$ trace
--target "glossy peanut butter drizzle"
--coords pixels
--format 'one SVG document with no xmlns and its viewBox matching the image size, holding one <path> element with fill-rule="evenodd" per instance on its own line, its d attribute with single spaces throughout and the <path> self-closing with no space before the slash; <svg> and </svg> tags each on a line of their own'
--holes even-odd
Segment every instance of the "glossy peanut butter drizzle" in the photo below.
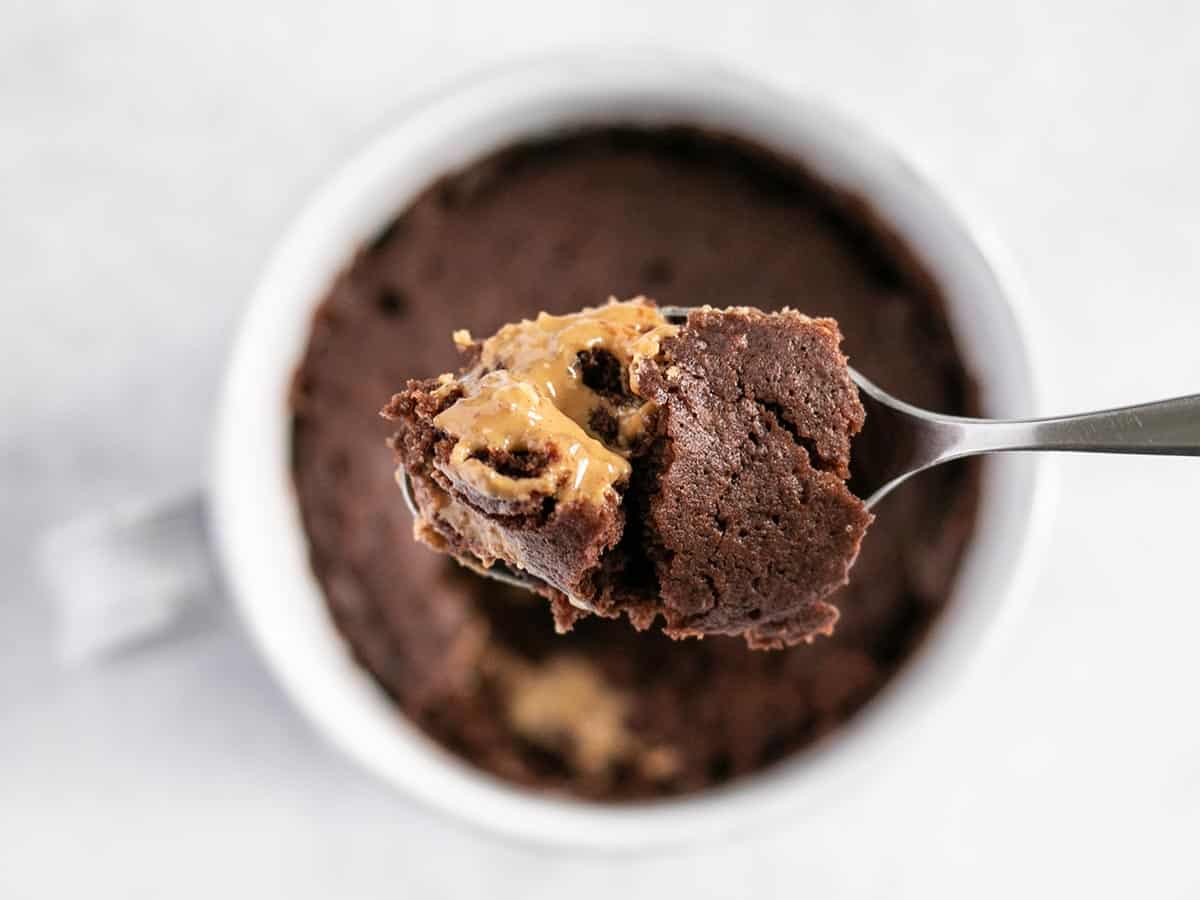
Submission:
<svg viewBox="0 0 1200 900">
<path fill-rule="evenodd" d="M 632 372 L 637 360 L 657 355 L 660 340 L 676 331 L 653 306 L 640 298 L 557 317 L 541 312 L 536 319 L 507 325 L 480 345 L 478 363 L 460 377 L 442 376 L 442 391 L 462 390 L 462 396 L 433 420 L 437 426 L 457 439 L 447 463 L 457 477 L 484 494 L 503 499 L 521 499 L 533 494 L 554 495 L 564 501 L 579 500 L 598 503 L 617 484 L 628 479 L 631 467 L 624 454 L 644 431 L 653 405 L 619 405 L 586 385 L 579 354 L 592 350 L 605 350 L 621 364 L 623 372 Z M 486 451 L 544 453 L 550 461 L 535 475 L 520 477 L 501 473 L 487 462 Z M 607 446 L 592 429 L 593 417 L 601 411 L 618 424 L 614 446 Z M 456 332 L 455 341 L 465 347 L 474 343 L 468 332 Z"/>
</svg>

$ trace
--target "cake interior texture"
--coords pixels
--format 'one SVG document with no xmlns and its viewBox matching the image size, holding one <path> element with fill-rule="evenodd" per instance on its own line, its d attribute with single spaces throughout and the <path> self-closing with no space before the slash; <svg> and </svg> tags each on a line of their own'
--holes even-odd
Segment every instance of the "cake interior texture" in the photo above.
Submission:
<svg viewBox="0 0 1200 900">
<path fill-rule="evenodd" d="M 976 464 L 943 466 L 905 484 L 881 504 L 848 583 L 828 599 L 841 611 L 833 636 L 785 650 L 757 652 L 736 636 L 675 641 L 658 631 L 637 632 L 625 622 L 590 616 L 557 635 L 543 598 L 487 581 L 411 540 L 413 522 L 394 485 L 394 463 L 383 445 L 396 428 L 376 415 L 381 402 L 414 374 L 453 371 L 461 362 L 448 336 L 462 328 L 483 336 L 544 310 L 556 316 L 594 304 L 600 297 L 648 294 L 664 305 L 792 307 L 837 320 L 854 367 L 909 402 L 953 414 L 978 413 L 974 389 L 947 324 L 940 288 L 900 239 L 861 202 L 814 180 L 802 166 L 737 138 L 682 127 L 655 129 L 614 127 L 554 136 L 509 148 L 447 176 L 418 195 L 378 237 L 349 262 L 318 309 L 293 389 L 293 472 L 313 569 L 348 648 L 405 715 L 446 748 L 504 781 L 607 803 L 679 795 L 721 784 L 776 763 L 838 729 L 876 695 L 918 647 L 951 596 L 960 560 L 973 531 L 979 488 Z M 886 450 L 859 439 L 853 445 L 850 482 Z"/>
</svg>

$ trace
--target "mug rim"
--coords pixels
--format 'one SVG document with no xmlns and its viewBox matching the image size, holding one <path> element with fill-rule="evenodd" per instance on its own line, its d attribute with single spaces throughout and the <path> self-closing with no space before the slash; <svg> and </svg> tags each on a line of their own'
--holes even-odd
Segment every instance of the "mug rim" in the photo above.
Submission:
<svg viewBox="0 0 1200 900">
<path fill-rule="evenodd" d="M 281 384 L 289 383 L 307 343 L 311 317 L 327 286 L 352 257 L 345 245 L 355 220 L 394 216 L 431 179 L 487 152 L 476 149 L 457 161 L 439 153 L 418 165 L 403 140 L 421 130 L 441 133 L 442 145 L 468 112 L 496 117 L 496 101 L 587 95 L 596 105 L 596 122 L 605 121 L 605 95 L 616 100 L 609 123 L 638 120 L 618 111 L 641 92 L 687 99 L 699 110 L 721 93 L 770 120 L 775 103 L 797 112 L 796 119 L 847 154 L 860 154 L 902 181 L 965 249 L 975 253 L 976 275 L 989 282 L 1003 311 L 1012 317 L 1013 342 L 1022 356 L 1024 414 L 1035 415 L 1040 405 L 1035 330 L 1028 327 L 1029 307 L 993 241 L 892 147 L 822 105 L 700 58 L 628 51 L 556 54 L 483 70 L 438 92 L 387 126 L 325 182 L 280 240 L 250 300 L 225 377 L 213 455 L 211 515 L 218 553 L 243 620 L 272 674 L 318 731 L 383 780 L 434 807 L 494 833 L 543 844 L 626 851 L 691 842 L 784 816 L 808 797 L 864 777 L 887 743 L 887 720 L 896 739 L 896 710 L 907 704 L 906 717 L 928 713 L 955 685 L 937 685 L 936 671 L 949 668 L 960 686 L 988 636 L 995 637 L 1001 612 L 1011 612 L 1036 568 L 1033 556 L 1053 504 L 1046 462 L 1030 458 L 1010 467 L 1019 477 L 1001 473 L 982 498 L 1018 487 L 1013 517 L 1022 523 L 1002 584 L 987 592 L 990 602 L 962 595 L 963 571 L 957 574 L 953 597 L 924 643 L 870 702 L 828 738 L 767 769 L 698 795 L 612 806 L 537 794 L 481 771 L 443 749 L 408 720 L 355 661 L 332 620 L 311 568 L 284 444 L 290 446 L 290 416 Z M 952 634 L 961 646 L 952 666 L 944 621 L 969 604 L 975 617 Z M 798 154 L 767 137 L 735 126 L 726 129 L 791 157 Z M 408 165 L 400 199 L 379 187 Z M 289 592 L 303 596 L 291 610 L 278 601 L 281 579 Z M 983 508 L 967 552 L 974 555 L 984 533 Z M 501 139 L 510 144 L 540 132 L 526 128 Z M 907 241 L 911 237 L 883 210 L 880 215 Z M 920 698 L 914 669 L 924 669 L 925 697 Z M 286 323 L 279 312 L 304 312 Z M 947 313 L 957 304 L 947 290 Z M 546 124 L 564 127 L 561 114 Z"/>
</svg>

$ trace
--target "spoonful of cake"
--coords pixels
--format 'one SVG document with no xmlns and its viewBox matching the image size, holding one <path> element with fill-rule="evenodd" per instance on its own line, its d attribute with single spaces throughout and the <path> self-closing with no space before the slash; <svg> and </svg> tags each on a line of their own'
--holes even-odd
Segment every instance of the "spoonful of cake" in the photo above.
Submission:
<svg viewBox="0 0 1200 900">
<path fill-rule="evenodd" d="M 546 315 L 506 326 L 482 342 L 461 331 L 453 336 L 466 358 L 461 372 L 409 383 L 382 411 L 399 428 L 391 442 L 398 464 L 397 479 L 416 518 L 415 537 L 482 574 L 546 595 L 559 630 L 567 630 L 581 615 L 626 616 L 641 630 L 663 617 L 665 632 L 674 637 L 740 633 L 753 648 L 779 648 L 832 632 L 839 612 L 826 598 L 846 582 L 877 503 L 905 479 L 945 461 L 983 453 L 1034 450 L 1200 455 L 1200 395 L 1084 415 L 1019 421 L 965 419 L 917 409 L 887 394 L 849 367 L 836 322 L 787 310 L 769 315 L 750 308 L 660 308 L 642 298 L 561 316 Z M 859 456 L 850 479 L 851 444 Z"/>
</svg>

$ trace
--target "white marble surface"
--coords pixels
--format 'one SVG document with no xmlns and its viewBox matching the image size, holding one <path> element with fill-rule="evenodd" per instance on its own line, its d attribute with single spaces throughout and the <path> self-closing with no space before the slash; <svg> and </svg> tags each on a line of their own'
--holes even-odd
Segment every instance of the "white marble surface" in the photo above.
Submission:
<svg viewBox="0 0 1200 900">
<path fill-rule="evenodd" d="M 263 255 L 309 187 L 406 97 L 485 62 L 561 45 L 651 42 L 705 51 L 848 108 L 908 151 L 996 226 L 1037 302 L 1054 363 L 1050 407 L 1063 410 L 1200 390 L 1200 5 L 1178 2 L 838 3 L 797 2 L 574 4 L 539 2 L 419 4 L 265 0 L 58 0 L 5 5 L 0 30 L 0 602 L 0 897 L 407 896 L 930 896 L 1044 894 L 1195 896 L 1200 889 L 1200 742 L 1196 504 L 1200 504 L 1200 461 L 1072 458 L 1063 468 L 1061 508 L 1019 638 L 988 659 L 963 693 L 875 783 L 833 809 L 797 812 L 823 821 L 822 840 L 798 847 L 787 825 L 703 851 L 622 860 L 546 854 L 470 832 L 384 790 L 323 745 L 289 707 L 225 612 L 184 640 L 150 646 L 88 671 L 62 670 L 51 656 L 52 617 L 30 553 L 43 528 L 85 509 L 200 482 L 217 378 L 234 324 Z"/>
</svg>

